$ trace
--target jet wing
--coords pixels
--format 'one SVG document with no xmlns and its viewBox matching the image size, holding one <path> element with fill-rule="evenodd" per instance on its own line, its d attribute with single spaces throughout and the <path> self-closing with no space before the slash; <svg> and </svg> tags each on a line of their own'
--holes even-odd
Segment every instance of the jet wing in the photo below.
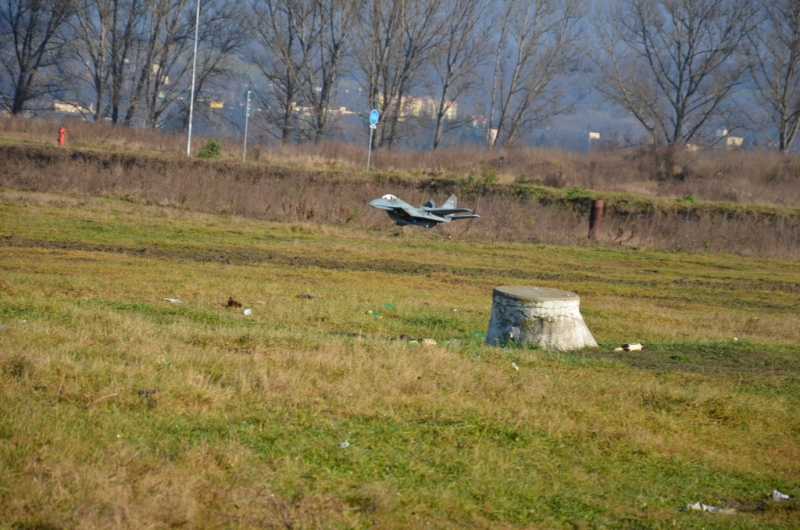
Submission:
<svg viewBox="0 0 800 530">
<path fill-rule="evenodd" d="M 438 222 L 442 222 L 446 220 L 439 214 L 434 211 L 430 211 L 426 209 L 419 209 L 412 206 L 405 206 L 400 209 L 396 209 L 395 212 L 402 210 L 407 215 L 414 218 L 430 220 Z"/>
<path fill-rule="evenodd" d="M 416 208 L 411 206 L 404 206 L 393 210 L 396 212 L 402 211 L 406 214 L 411 217 L 418 217 L 422 216 L 423 212 Z"/>
<path fill-rule="evenodd" d="M 444 216 L 456 213 L 472 213 L 473 211 L 472 209 L 464 208 L 422 208 L 427 212 L 431 213 L 435 215 Z"/>
</svg>

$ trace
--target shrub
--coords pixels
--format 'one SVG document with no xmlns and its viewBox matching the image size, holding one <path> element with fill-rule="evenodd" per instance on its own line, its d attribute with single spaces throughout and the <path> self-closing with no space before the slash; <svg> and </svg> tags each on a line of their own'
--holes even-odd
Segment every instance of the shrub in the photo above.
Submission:
<svg viewBox="0 0 800 530">
<path fill-rule="evenodd" d="M 215 139 L 213 137 L 205 146 L 200 149 L 197 155 L 198 158 L 206 159 L 210 159 L 217 158 L 221 156 L 222 148 L 221 144 Z"/>
<path fill-rule="evenodd" d="M 497 170 L 489 166 L 481 165 L 480 168 L 483 179 L 485 184 L 490 186 L 496 184 L 498 181 L 498 174 Z"/>
</svg>

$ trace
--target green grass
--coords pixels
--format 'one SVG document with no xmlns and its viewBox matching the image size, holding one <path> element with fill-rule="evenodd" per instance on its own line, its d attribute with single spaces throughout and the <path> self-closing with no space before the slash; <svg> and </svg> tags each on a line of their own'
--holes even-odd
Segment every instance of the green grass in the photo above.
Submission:
<svg viewBox="0 0 800 530">
<path fill-rule="evenodd" d="M 797 501 L 769 501 L 773 489 L 800 496 L 800 263 L 714 255 L 576 248 L 508 243 L 482 244 L 440 238 L 436 230 L 372 231 L 260 222 L 111 200 L 4 191 L 0 205 L 0 528 L 421 528 L 796 528 L 800 519 Z M 485 347 L 493 287 L 510 284 L 538 285 L 579 292 L 582 313 L 601 348 L 571 352 Z M 738 509 L 731 515 L 679 511 L 679 507 L 695 501 Z M 401 334 L 436 339 L 436 347 L 400 341 Z M 646 344 L 642 352 L 613 352 L 626 341 Z M 243 308 L 225 307 L 229 296 L 243 303 Z"/>
</svg>

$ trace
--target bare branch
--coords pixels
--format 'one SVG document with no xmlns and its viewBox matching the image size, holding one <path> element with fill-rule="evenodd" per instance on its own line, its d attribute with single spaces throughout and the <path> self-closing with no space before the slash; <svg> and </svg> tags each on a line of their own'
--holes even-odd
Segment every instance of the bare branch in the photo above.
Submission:
<svg viewBox="0 0 800 530">
<path fill-rule="evenodd" d="M 740 59 L 742 43 L 754 26 L 752 2 L 745 0 L 619 0 L 610 11 L 595 17 L 595 27 L 600 43 L 600 52 L 592 56 L 599 69 L 600 79 L 595 87 L 607 100 L 632 113 L 650 135 L 655 144 L 676 144 L 688 142 L 699 134 L 721 114 L 734 89 L 744 81 L 745 64 Z"/>
<path fill-rule="evenodd" d="M 755 97 L 767 120 L 754 120 L 757 127 L 763 131 L 768 140 L 780 151 L 788 151 L 794 142 L 800 127 L 800 3 L 796 0 L 773 0 L 762 5 L 763 22 L 759 25 L 758 30 L 749 34 L 750 45 L 749 68 L 755 87 Z"/>
</svg>

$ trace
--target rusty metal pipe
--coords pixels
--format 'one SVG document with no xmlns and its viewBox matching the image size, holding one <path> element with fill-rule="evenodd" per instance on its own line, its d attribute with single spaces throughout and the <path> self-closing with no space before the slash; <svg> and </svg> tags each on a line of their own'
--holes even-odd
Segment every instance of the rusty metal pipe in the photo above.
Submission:
<svg viewBox="0 0 800 530">
<path fill-rule="evenodd" d="M 595 241 L 598 239 L 603 217 L 604 205 L 604 201 L 595 199 L 591 201 L 591 207 L 589 223 L 589 233 L 588 235 L 590 240 Z"/>
</svg>

